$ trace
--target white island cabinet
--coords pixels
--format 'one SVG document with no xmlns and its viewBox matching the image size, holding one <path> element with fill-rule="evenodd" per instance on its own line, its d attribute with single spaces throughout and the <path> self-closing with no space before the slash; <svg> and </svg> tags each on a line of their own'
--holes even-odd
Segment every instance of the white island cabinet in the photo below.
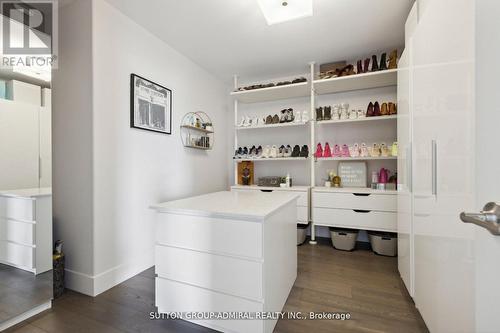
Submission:
<svg viewBox="0 0 500 333">
<path fill-rule="evenodd" d="M 187 313 L 202 312 L 206 314 L 231 316 L 242 313 L 251 317 L 282 310 L 297 275 L 297 250 L 296 246 L 297 194 L 281 192 L 266 193 L 247 191 L 241 192 L 220 192 L 159 204 L 152 207 L 157 210 L 156 249 L 155 267 L 156 275 L 155 303 L 160 313 Z M 213 318 L 183 318 L 189 321 L 224 332 L 272 332 L 278 320 L 243 320 L 236 317 L 228 320 L 220 320 Z"/>
</svg>

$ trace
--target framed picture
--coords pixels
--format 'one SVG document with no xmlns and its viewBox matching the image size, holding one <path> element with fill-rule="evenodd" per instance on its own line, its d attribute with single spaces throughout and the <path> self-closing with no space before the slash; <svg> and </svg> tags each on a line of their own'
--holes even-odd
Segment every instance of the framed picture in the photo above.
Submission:
<svg viewBox="0 0 500 333">
<path fill-rule="evenodd" d="M 135 74 L 131 74 L 131 99 L 130 122 L 131 128 L 135 128 L 162 133 L 167 134 L 171 134 L 172 124 L 172 91 L 169 89 Z"/>
</svg>

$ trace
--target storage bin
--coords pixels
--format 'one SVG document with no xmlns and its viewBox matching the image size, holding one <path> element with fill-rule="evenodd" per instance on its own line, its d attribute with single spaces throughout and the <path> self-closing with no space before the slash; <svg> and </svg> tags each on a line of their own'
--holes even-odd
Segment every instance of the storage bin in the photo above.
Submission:
<svg viewBox="0 0 500 333">
<path fill-rule="evenodd" d="M 393 233 L 370 231 L 368 233 L 371 246 L 373 251 L 377 254 L 385 256 L 397 256 L 397 234 Z"/>
<path fill-rule="evenodd" d="M 332 244 L 335 249 L 347 251 L 352 251 L 355 247 L 357 238 L 359 231 L 354 229 L 330 227 L 330 232 Z"/>
<path fill-rule="evenodd" d="M 297 224 L 297 245 L 300 245 L 304 243 L 306 239 L 307 233 L 307 229 L 309 225 L 310 224 Z"/>
</svg>

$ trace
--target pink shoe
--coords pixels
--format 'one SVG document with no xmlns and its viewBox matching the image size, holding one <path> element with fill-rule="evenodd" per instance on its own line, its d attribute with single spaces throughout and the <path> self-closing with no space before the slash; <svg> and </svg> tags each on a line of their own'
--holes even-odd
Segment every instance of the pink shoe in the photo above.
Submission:
<svg viewBox="0 0 500 333">
<path fill-rule="evenodd" d="M 340 147 L 337 143 L 334 147 L 332 154 L 335 157 L 341 157 L 342 155 Z"/>
<path fill-rule="evenodd" d="M 332 157 L 332 155 L 330 147 L 328 143 L 328 141 L 325 145 L 324 151 L 323 153 L 323 157 L 327 158 L 328 157 Z"/>
<path fill-rule="evenodd" d="M 319 158 L 323 157 L 323 149 L 321 143 L 318 143 L 317 145 L 317 149 L 315 154 L 313 155 L 317 158 Z"/>
<path fill-rule="evenodd" d="M 350 157 L 349 149 L 347 145 L 345 143 L 342 147 L 342 157 Z"/>
</svg>

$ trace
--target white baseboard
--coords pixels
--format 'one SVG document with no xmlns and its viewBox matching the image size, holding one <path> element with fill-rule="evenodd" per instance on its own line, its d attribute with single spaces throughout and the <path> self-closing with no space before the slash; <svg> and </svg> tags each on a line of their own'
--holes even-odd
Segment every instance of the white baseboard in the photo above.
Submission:
<svg viewBox="0 0 500 333">
<path fill-rule="evenodd" d="M 147 262 L 142 261 L 140 262 L 128 263 L 116 266 L 106 271 L 93 276 L 79 272 L 74 271 L 67 269 L 65 271 L 65 275 L 66 288 L 73 290 L 86 295 L 94 297 L 106 291 L 130 278 L 151 267 L 155 264 L 152 262 Z"/>
<path fill-rule="evenodd" d="M 52 305 L 52 301 L 50 299 L 49 301 L 38 306 L 28 311 L 27 311 L 16 317 L 0 323 L 0 332 L 6 330 L 6 329 L 22 322 L 46 310 L 50 309 Z"/>
</svg>

